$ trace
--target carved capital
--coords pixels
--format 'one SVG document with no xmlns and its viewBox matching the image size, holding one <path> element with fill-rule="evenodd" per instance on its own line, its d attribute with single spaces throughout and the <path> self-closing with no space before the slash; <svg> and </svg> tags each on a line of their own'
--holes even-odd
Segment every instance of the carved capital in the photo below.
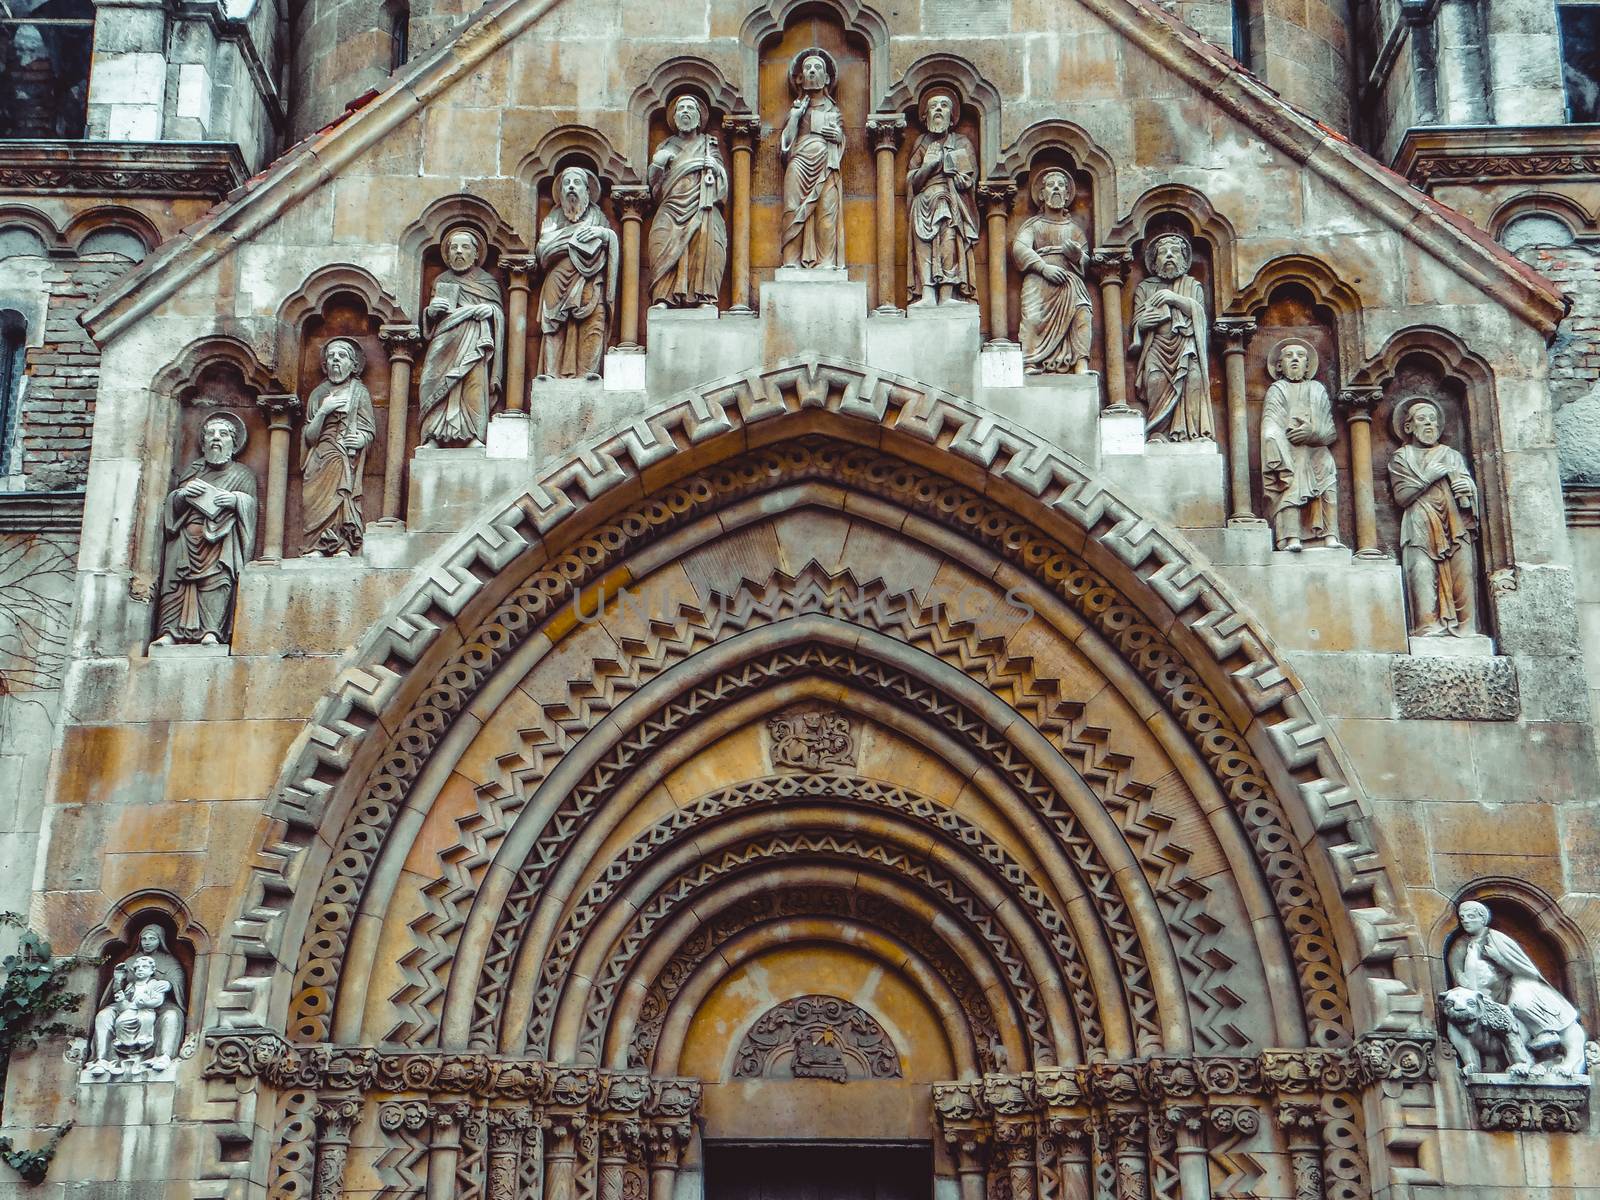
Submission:
<svg viewBox="0 0 1600 1200">
<path fill-rule="evenodd" d="M 680 1164 L 682 1154 L 692 1137 L 693 1127 L 688 1121 L 654 1122 L 645 1131 L 645 1149 L 651 1164 L 655 1166 L 677 1168 Z"/>
<path fill-rule="evenodd" d="M 1090 257 L 1089 266 L 1096 283 L 1103 284 L 1109 281 L 1121 282 L 1125 280 L 1132 266 L 1133 258 L 1131 248 L 1126 246 L 1105 246 L 1094 251 Z"/>
<path fill-rule="evenodd" d="M 893 113 L 880 113 L 869 116 L 866 127 L 875 151 L 895 151 L 899 146 L 906 128 L 906 120 L 903 114 Z"/>
<path fill-rule="evenodd" d="M 1348 423 L 1371 422 L 1373 412 L 1382 397 L 1381 388 L 1369 387 L 1353 387 L 1342 389 L 1338 394 L 1339 405 Z"/>
<path fill-rule="evenodd" d="M 1218 337 L 1222 340 L 1224 353 L 1229 354 L 1242 354 L 1251 338 L 1257 331 L 1256 321 L 1246 318 L 1232 318 L 1224 317 L 1215 321 L 1214 328 Z"/>
<path fill-rule="evenodd" d="M 1210 1107 L 1207 1111 L 1210 1127 L 1219 1136 L 1225 1138 L 1236 1136 L 1243 1138 L 1253 1136 L 1261 1127 L 1261 1114 L 1259 1110 L 1249 1105 L 1223 1105 Z"/>
<path fill-rule="evenodd" d="M 642 221 L 650 203 L 650 192 L 646 187 L 629 185 L 612 188 L 612 197 L 623 221 Z"/>
<path fill-rule="evenodd" d="M 531 285 L 531 277 L 537 270 L 537 257 L 530 254 L 519 254 L 515 255 L 503 255 L 499 263 L 508 271 L 508 286 L 513 290 L 528 290 Z"/>
<path fill-rule="evenodd" d="M 751 150 L 761 130 L 761 119 L 756 113 L 730 113 L 723 118 L 722 126 L 728 135 L 731 147 L 735 150 Z"/>
<path fill-rule="evenodd" d="M 413 324 L 386 324 L 379 327 L 379 336 L 387 351 L 391 360 L 412 360 L 421 341 L 421 335 L 419 327 Z"/>
<path fill-rule="evenodd" d="M 978 198 L 986 213 L 991 215 L 996 211 L 1007 214 L 1016 195 L 1017 189 L 1015 182 L 1008 179 L 990 179 L 980 183 L 976 190 Z"/>
<path fill-rule="evenodd" d="M 301 399 L 297 395 L 289 394 L 264 394 L 258 396 L 256 403 L 266 417 L 270 429 L 288 429 L 292 421 L 302 410 L 303 406 Z"/>
<path fill-rule="evenodd" d="M 490 1108 L 485 1114 L 491 1150 L 509 1150 L 520 1146 L 526 1131 L 533 1127 L 535 1120 L 534 1112 L 527 1108 Z"/>
<path fill-rule="evenodd" d="M 588 1125 L 587 1113 L 573 1110 L 555 1109 L 546 1111 L 541 1117 L 539 1124 L 546 1134 L 545 1149 L 546 1157 L 550 1159 L 573 1158 L 576 1153 L 576 1138 Z"/>
<path fill-rule="evenodd" d="M 1292 1145 L 1299 1139 L 1315 1138 L 1325 1119 L 1320 1103 L 1313 1100 L 1300 1101 L 1279 1101 L 1276 1110 L 1277 1125 L 1288 1133 Z"/>
<path fill-rule="evenodd" d="M 386 1101 L 380 1105 L 378 1111 L 378 1127 L 387 1134 L 402 1130 L 412 1133 L 417 1133 L 426 1128 L 431 1118 L 430 1104 L 420 1100 Z"/>
<path fill-rule="evenodd" d="M 644 1127 L 638 1119 L 630 1117 L 625 1118 L 607 1117 L 600 1122 L 599 1129 L 600 1154 L 602 1158 L 617 1161 L 637 1162 L 642 1158 L 644 1146 Z"/>
<path fill-rule="evenodd" d="M 359 1096 L 344 1095 L 320 1097 L 313 1111 L 318 1131 L 318 1141 L 324 1143 L 348 1143 L 353 1129 L 362 1112 L 362 1102 Z"/>
</svg>

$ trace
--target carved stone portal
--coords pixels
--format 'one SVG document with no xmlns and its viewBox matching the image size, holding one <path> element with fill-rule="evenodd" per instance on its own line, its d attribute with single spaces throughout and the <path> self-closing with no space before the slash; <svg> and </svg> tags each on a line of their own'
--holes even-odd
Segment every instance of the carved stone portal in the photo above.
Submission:
<svg viewBox="0 0 1600 1200">
<path fill-rule="evenodd" d="M 902 1076 L 898 1052 L 886 1031 L 869 1013 L 849 1002 L 832 996 L 810 995 L 791 999 L 767 1011 L 756 1021 L 739 1046 L 733 1073 L 735 1079 L 780 1078 L 812 1078 L 844 1083 L 854 1079 L 894 1079 Z"/>
</svg>

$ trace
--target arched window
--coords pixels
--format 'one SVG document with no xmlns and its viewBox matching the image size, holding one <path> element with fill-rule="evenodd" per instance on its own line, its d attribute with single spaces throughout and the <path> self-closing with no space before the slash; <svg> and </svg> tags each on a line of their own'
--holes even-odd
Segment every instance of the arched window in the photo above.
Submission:
<svg viewBox="0 0 1600 1200">
<path fill-rule="evenodd" d="M 5 0 L 0 5 L 0 138 L 76 139 L 84 136 L 87 108 L 87 91 L 94 22 L 93 0 Z"/>
<path fill-rule="evenodd" d="M 409 5 L 403 0 L 392 0 L 385 8 L 391 47 L 391 57 L 390 68 L 391 72 L 397 70 L 407 62 L 409 57 Z"/>
<path fill-rule="evenodd" d="M 1563 73 L 1569 122 L 1588 123 L 1600 120 L 1600 4 L 1589 0 L 1571 0 L 1558 4 Z"/>
<path fill-rule="evenodd" d="M 16 447 L 24 353 L 26 341 L 26 324 L 22 316 L 14 310 L 0 309 L 0 475 L 16 473 L 13 461 Z"/>
<path fill-rule="evenodd" d="M 1254 69 L 1254 5 L 1251 0 L 1231 0 L 1232 34 L 1232 52 L 1235 59 L 1247 68 Z"/>
</svg>

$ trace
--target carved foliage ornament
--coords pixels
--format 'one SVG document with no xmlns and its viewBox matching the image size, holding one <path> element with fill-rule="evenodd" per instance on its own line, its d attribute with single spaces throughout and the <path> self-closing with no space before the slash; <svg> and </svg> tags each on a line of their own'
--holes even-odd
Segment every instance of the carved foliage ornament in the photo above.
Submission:
<svg viewBox="0 0 1600 1200">
<path fill-rule="evenodd" d="M 849 1001 L 826 995 L 807 995 L 788 1000 L 764 1013 L 746 1034 L 737 1051 L 733 1077 L 737 1079 L 776 1078 L 819 1078 L 844 1083 L 852 1079 L 892 1079 L 902 1077 L 898 1053 L 888 1034 L 869 1013 Z"/>
<path fill-rule="evenodd" d="M 855 766 L 856 747 L 849 721 L 840 713 L 825 709 L 795 709 L 767 721 L 772 764 L 776 767 L 816 772 L 841 767 Z"/>
</svg>

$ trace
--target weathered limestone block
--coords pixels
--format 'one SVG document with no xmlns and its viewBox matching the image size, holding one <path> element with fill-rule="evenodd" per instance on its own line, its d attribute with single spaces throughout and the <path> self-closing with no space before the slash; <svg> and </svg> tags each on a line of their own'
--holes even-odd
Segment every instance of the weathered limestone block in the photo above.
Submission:
<svg viewBox="0 0 1600 1200">
<path fill-rule="evenodd" d="M 1391 664 L 1396 715 L 1403 719 L 1468 720 L 1515 720 L 1521 708 L 1516 665 L 1508 657 L 1476 658 L 1396 655 Z"/>
<path fill-rule="evenodd" d="M 912 307 L 901 314 L 872 314 L 866 322 L 867 362 L 887 372 L 909 375 L 921 382 L 965 396 L 974 395 L 981 338 L 979 309 L 976 304 L 949 303 L 936 306 Z"/>
<path fill-rule="evenodd" d="M 771 282 L 763 282 L 760 291 L 760 315 L 763 337 L 763 362 L 770 365 L 790 358 L 822 355 L 859 363 L 866 360 L 867 284 L 850 280 L 843 270 L 782 268 Z"/>
<path fill-rule="evenodd" d="M 1106 454 L 1102 459 L 1102 473 L 1151 518 L 1167 521 L 1180 528 L 1222 526 L 1225 520 L 1224 459 L 1215 442 L 1205 438 L 1182 442 L 1159 442 L 1147 444 L 1144 454 Z"/>
<path fill-rule="evenodd" d="M 1095 463 L 1099 455 L 1100 378 L 1098 374 L 1030 376 L 1025 384 L 1013 387 L 987 387 L 979 389 L 978 400 L 989 408 L 1089 464 Z"/>
<path fill-rule="evenodd" d="M 658 401 L 678 392 L 756 368 L 761 362 L 762 326 L 760 317 L 721 313 L 697 308 L 675 309 L 652 306 L 646 313 L 647 340 L 646 377 L 648 389 Z"/>
</svg>

